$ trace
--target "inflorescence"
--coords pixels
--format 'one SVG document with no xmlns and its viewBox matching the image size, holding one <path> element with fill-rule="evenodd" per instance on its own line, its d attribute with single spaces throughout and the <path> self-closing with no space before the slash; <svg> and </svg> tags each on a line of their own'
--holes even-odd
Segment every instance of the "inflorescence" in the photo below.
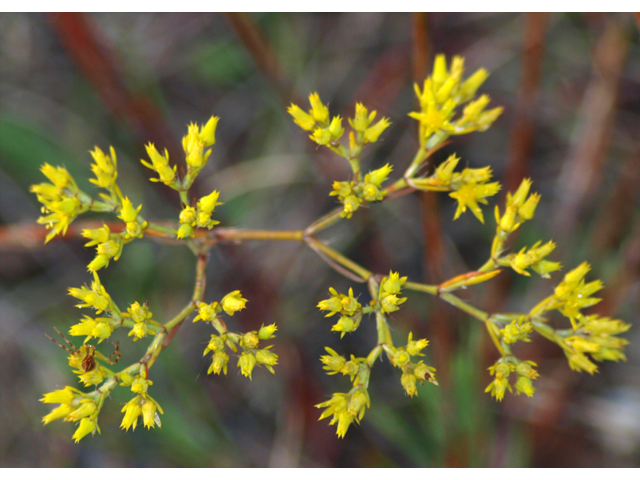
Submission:
<svg viewBox="0 0 640 480">
<path fill-rule="evenodd" d="M 314 238 L 314 234 L 343 218 L 350 219 L 361 207 L 388 200 L 390 193 L 406 189 L 445 192 L 457 202 L 454 220 L 468 209 L 484 224 L 483 205 L 502 188 L 499 182 L 491 182 L 491 167 L 457 169 L 460 159 L 454 153 L 434 168 L 430 175 L 419 174 L 436 151 L 452 136 L 487 130 L 503 111 L 498 107 L 487 110 L 491 98 L 476 93 L 489 74 L 482 68 L 464 80 L 464 59 L 456 56 L 448 67 L 444 55 L 437 55 L 432 73 L 421 86 L 414 86 L 420 110 L 408 115 L 418 121 L 419 149 L 402 177 L 389 185 L 390 164 L 363 174 L 359 159 L 366 146 L 377 142 L 391 123 L 386 117 L 376 121 L 377 113 L 357 102 L 345 143 L 343 118 L 332 115 L 317 93 L 310 94 L 308 112 L 293 103 L 288 109 L 296 124 L 308 133 L 312 141 L 346 159 L 352 171 L 348 179 L 334 182 L 330 195 L 337 197 L 340 207 L 300 232 L 259 231 L 250 238 L 302 240 L 342 274 L 368 284 L 371 301 L 362 303 L 351 288 L 345 295 L 330 287 L 329 297 L 318 302 L 318 308 L 336 320 L 331 329 L 343 335 L 355 332 L 363 323 L 376 324 L 377 342 L 366 357 L 344 356 L 329 347 L 320 359 L 328 375 L 348 375 L 352 386 L 347 393 L 337 393 L 316 407 L 324 409 L 319 419 L 330 418 L 342 438 L 351 424 L 360 422 L 371 403 L 368 389 L 371 369 L 383 354 L 399 372 L 399 384 L 410 397 L 418 394 L 417 384 L 427 382 L 437 386 L 435 368 L 420 360 L 429 340 L 414 339 L 411 332 L 403 345 L 395 346 L 390 329 L 390 314 L 401 310 L 407 289 L 437 296 L 484 323 L 501 357 L 488 369 L 494 379 L 485 390 L 501 402 L 506 391 L 533 396 L 533 381 L 539 376 L 534 361 L 517 359 L 511 348 L 518 342 L 529 342 L 534 331 L 562 348 L 573 371 L 597 372 L 597 362 L 626 360 L 622 348 L 629 342 L 617 336 L 631 327 L 620 320 L 582 312 L 600 300 L 592 296 L 603 287 L 599 280 L 586 281 L 590 266 L 585 262 L 565 275 L 551 294 L 526 313 L 486 313 L 456 297 L 454 291 L 491 280 L 506 268 L 526 277 L 534 272 L 547 279 L 562 266 L 547 258 L 555 248 L 553 241 L 539 242 L 512 252 L 505 246 L 510 234 L 534 216 L 541 195 L 530 192 L 532 182 L 525 178 L 515 193 L 507 193 L 505 208 L 495 207 L 496 232 L 488 260 L 476 270 L 457 276 L 437 286 L 411 282 L 395 271 L 386 276 L 374 274 Z M 275 323 L 246 333 L 230 331 L 223 318 L 246 308 L 247 301 L 237 289 L 215 302 L 204 302 L 207 257 L 219 222 L 212 218 L 220 195 L 218 191 L 190 201 L 189 190 L 210 157 L 219 118 L 213 116 L 203 127 L 191 123 L 183 140 L 186 168 L 180 176 L 165 150 L 161 154 L 152 143 L 146 146 L 148 159 L 141 162 L 158 176 L 150 179 L 178 191 L 182 205 L 176 222 L 170 225 L 150 223 L 119 187 L 116 153 L 112 147 L 107 155 L 97 147 L 92 153 L 92 183 L 102 190 L 95 198 L 80 190 L 67 169 L 44 164 L 41 170 L 50 182 L 32 186 L 45 214 L 37 220 L 50 230 L 45 241 L 64 234 L 77 216 L 89 211 L 114 214 L 118 221 L 81 232 L 97 254 L 87 267 L 93 278 L 90 286 L 69 289 L 69 294 L 80 301 L 77 307 L 93 309 L 95 315 L 86 315 L 68 330 L 71 336 L 85 337 L 80 349 L 63 336 L 66 346 L 53 340 L 69 352 L 69 364 L 83 385 L 94 389 L 86 392 L 70 386 L 45 394 L 42 402 L 60 405 L 43 418 L 45 425 L 58 418 L 78 425 L 72 438 L 76 441 L 99 430 L 98 417 L 105 400 L 117 386 L 129 388 L 133 397 L 122 409 L 121 429 L 135 429 L 140 419 L 146 428 L 160 426 L 161 405 L 149 395 L 150 369 L 183 321 L 196 312 L 193 322 L 201 320 L 215 329 L 203 353 L 212 357 L 207 373 L 226 374 L 232 355 L 236 355 L 239 372 L 250 379 L 257 366 L 274 373 L 279 358 L 265 342 L 274 339 Z M 198 257 L 193 298 L 180 313 L 162 324 L 146 302 L 135 302 L 122 311 L 102 284 L 98 272 L 119 260 L 126 244 L 145 237 L 162 237 L 180 240 Z M 119 348 L 108 357 L 88 342 L 101 343 L 123 327 L 133 342 L 153 337 L 141 360 L 117 372 L 110 369 L 120 358 Z M 553 311 L 568 319 L 567 329 L 555 329 L 548 322 Z M 230 229 L 226 234 L 229 240 L 249 239 Z"/>
</svg>

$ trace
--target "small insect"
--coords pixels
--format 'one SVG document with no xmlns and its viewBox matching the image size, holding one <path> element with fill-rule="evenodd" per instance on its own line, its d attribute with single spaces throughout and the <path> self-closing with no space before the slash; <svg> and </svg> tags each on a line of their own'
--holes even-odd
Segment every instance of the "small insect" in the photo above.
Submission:
<svg viewBox="0 0 640 480">
<path fill-rule="evenodd" d="M 119 361 L 121 354 L 119 347 L 119 342 L 113 344 L 115 347 L 115 351 L 108 357 L 96 351 L 95 345 L 86 345 L 85 355 L 81 363 L 81 368 L 85 373 L 94 370 L 96 366 L 95 356 L 98 356 L 100 360 L 102 360 L 114 365 Z M 69 347 L 66 346 L 49 336 L 45 334 L 46 337 L 68 352 L 73 356 L 80 357 L 84 353 L 79 349 L 64 335 L 54 326 L 55 331 L 62 337 Z M 115 360 L 111 359 L 115 356 Z"/>
</svg>

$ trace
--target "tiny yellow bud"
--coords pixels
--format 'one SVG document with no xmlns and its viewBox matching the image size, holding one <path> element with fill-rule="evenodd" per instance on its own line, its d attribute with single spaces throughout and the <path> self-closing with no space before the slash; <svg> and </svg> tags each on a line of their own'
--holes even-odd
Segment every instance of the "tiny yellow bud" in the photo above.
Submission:
<svg viewBox="0 0 640 480">
<path fill-rule="evenodd" d="M 374 125 L 366 129 L 364 133 L 364 137 L 365 143 L 371 143 L 376 142 L 382 133 L 390 126 L 390 122 L 387 118 L 383 118 Z"/>
<path fill-rule="evenodd" d="M 267 326 L 263 325 L 258 332 L 258 336 L 260 340 L 267 340 L 273 338 L 274 338 L 274 334 L 277 329 L 277 327 L 275 323 L 272 324 Z"/>
<path fill-rule="evenodd" d="M 210 146 L 214 144 L 216 140 L 215 137 L 216 130 L 219 119 L 219 117 L 212 116 L 208 121 L 201 129 L 199 135 L 199 140 L 204 143 L 204 146 Z"/>
<path fill-rule="evenodd" d="M 319 145 L 327 145 L 331 142 L 332 138 L 331 134 L 329 130 L 324 128 L 316 128 L 310 138 L 314 141 Z"/>
<path fill-rule="evenodd" d="M 184 223 L 180 225 L 180 226 L 177 233 L 177 237 L 178 239 L 183 238 L 189 238 L 193 236 L 194 234 L 193 228 L 190 224 Z"/>
<path fill-rule="evenodd" d="M 332 120 L 328 128 L 329 133 L 330 133 L 333 140 L 339 139 L 343 135 L 344 131 L 342 124 L 342 118 L 339 116 L 335 116 Z"/>
<path fill-rule="evenodd" d="M 287 110 L 290 115 L 294 118 L 294 122 L 299 125 L 303 129 L 309 131 L 313 130 L 316 124 L 315 120 L 312 116 L 305 112 L 296 105 L 292 103 L 290 107 L 289 106 Z"/>
<path fill-rule="evenodd" d="M 221 192 L 215 190 L 210 194 L 203 197 L 199 200 L 197 205 L 199 211 L 204 212 L 208 214 L 212 213 L 217 205 L 222 205 L 217 201 Z"/>
<path fill-rule="evenodd" d="M 125 223 L 134 222 L 136 221 L 138 213 L 142 206 L 141 204 L 136 210 L 133 206 L 131 202 L 128 198 L 124 198 L 120 212 L 120 217 Z"/>
<path fill-rule="evenodd" d="M 312 108 L 311 112 L 314 119 L 319 123 L 324 123 L 328 120 L 329 116 L 329 111 L 327 107 L 323 105 L 319 96 L 318 93 L 313 93 L 309 96 L 309 100 Z"/>
</svg>

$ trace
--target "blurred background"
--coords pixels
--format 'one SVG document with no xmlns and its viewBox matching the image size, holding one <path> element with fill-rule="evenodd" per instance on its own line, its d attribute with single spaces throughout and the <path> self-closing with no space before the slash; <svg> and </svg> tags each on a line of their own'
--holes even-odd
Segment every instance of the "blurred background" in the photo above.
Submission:
<svg viewBox="0 0 640 480">
<path fill-rule="evenodd" d="M 436 14 L 117 14 L 0 14 L 0 465 L 5 466 L 185 466 L 194 467 L 237 466 L 375 467 L 384 466 L 640 466 L 640 134 L 640 19 L 632 14 Z M 291 100 L 306 106 L 305 96 L 316 89 L 334 114 L 350 116 L 357 100 L 394 122 L 379 141 L 362 157 L 366 169 L 393 163 L 397 176 L 407 167 L 417 147 L 415 122 L 405 115 L 415 107 L 413 80 L 425 78 L 435 53 L 465 55 L 469 74 L 482 65 L 492 73 L 482 90 L 505 112 L 489 131 L 459 137 L 435 156 L 438 163 L 455 151 L 469 167 L 491 166 L 505 187 L 497 199 L 529 175 L 542 198 L 535 219 L 522 227 L 511 246 L 516 249 L 550 237 L 559 244 L 551 259 L 563 262 L 565 272 L 586 259 L 594 266 L 588 278 L 604 280 L 603 301 L 591 311 L 616 317 L 635 325 L 626 335 L 628 362 L 604 364 L 595 376 L 571 371 L 561 350 L 535 334 L 532 342 L 515 346 L 518 357 L 537 361 L 541 375 L 533 399 L 508 395 L 500 405 L 483 392 L 490 379 L 487 369 L 498 357 L 480 324 L 435 298 L 413 293 L 391 324 L 396 341 L 403 342 L 409 331 L 431 340 L 426 359 L 438 369 L 440 387 L 425 384 L 413 400 L 403 393 L 399 373 L 384 360 L 373 369 L 370 391 L 373 405 L 342 441 L 313 406 L 350 387 L 347 377 L 324 375 L 319 359 L 327 345 L 344 354 L 365 355 L 375 343 L 375 326 L 368 322 L 341 340 L 315 306 L 332 286 L 368 297 L 363 285 L 349 283 L 301 244 L 284 242 L 252 242 L 215 248 L 208 270 L 208 302 L 238 288 L 250 300 L 247 309 L 233 317 L 230 328 L 245 331 L 276 321 L 279 328 L 274 350 L 281 357 L 274 376 L 260 368 L 249 382 L 232 364 L 228 376 L 205 375 L 210 360 L 201 358 L 211 327 L 186 323 L 152 369 L 153 393 L 165 410 L 161 429 L 120 431 L 121 408 L 131 393 L 117 388 L 99 416 L 103 435 L 72 443 L 73 425 L 57 422 L 42 428 L 41 419 L 51 409 L 38 401 L 44 393 L 75 382 L 62 351 L 43 336 L 78 322 L 79 314 L 66 290 L 91 281 L 85 267 L 95 253 L 76 237 L 42 244 L 43 229 L 34 225 L 40 209 L 28 186 L 45 180 L 38 168 L 45 162 L 66 167 L 89 193 L 90 149 L 116 147 L 122 189 L 149 219 L 177 220 L 178 200 L 174 192 L 147 181 L 149 174 L 139 161 L 149 140 L 181 159 L 179 141 L 190 121 L 203 123 L 213 114 L 221 117 L 213 153 L 193 192 L 194 197 L 219 188 L 224 205 L 215 211 L 223 226 L 299 230 L 337 205 L 328 194 L 332 181 L 347 178 L 346 162 L 314 146 L 284 110 Z M 376 273 L 397 270 L 413 280 L 436 282 L 476 268 L 486 260 L 495 228 L 491 201 L 482 226 L 469 212 L 453 223 L 454 203 L 448 196 L 416 193 L 366 209 L 321 234 L 321 238 Z M 127 246 L 121 259 L 102 272 L 103 283 L 119 305 L 148 300 L 156 319 L 167 322 L 191 296 L 195 259 L 187 249 L 142 240 Z M 561 273 L 549 281 L 504 273 L 487 285 L 461 293 L 464 299 L 489 311 L 526 311 L 551 292 Z M 146 346 L 118 332 L 125 365 L 138 360 Z"/>
</svg>

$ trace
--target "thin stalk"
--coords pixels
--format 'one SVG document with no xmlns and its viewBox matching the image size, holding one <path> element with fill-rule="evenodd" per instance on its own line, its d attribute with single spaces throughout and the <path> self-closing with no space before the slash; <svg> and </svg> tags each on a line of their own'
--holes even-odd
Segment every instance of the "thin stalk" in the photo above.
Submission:
<svg viewBox="0 0 640 480">
<path fill-rule="evenodd" d="M 305 236 L 310 236 L 320 231 L 325 229 L 338 221 L 342 218 L 341 215 L 343 211 L 343 207 L 339 207 L 325 215 L 311 224 L 304 231 Z"/>
<path fill-rule="evenodd" d="M 494 344 L 503 358 L 505 355 L 505 351 L 493 327 L 495 326 L 489 319 L 485 319 L 485 326 Z"/>
<path fill-rule="evenodd" d="M 407 281 L 402 287 L 406 289 L 424 292 L 433 295 L 438 295 L 438 285 L 425 284 L 416 282 L 411 282 Z"/>
<path fill-rule="evenodd" d="M 253 240 L 274 241 L 280 240 L 285 241 L 304 241 L 304 232 L 301 230 L 289 231 L 267 230 L 249 230 L 227 229 L 216 229 L 211 233 L 205 232 L 209 236 L 213 236 L 218 241 L 249 241 Z"/>
<path fill-rule="evenodd" d="M 459 309 L 467 313 L 473 317 L 481 321 L 485 321 L 489 318 L 489 314 L 465 302 L 459 298 L 452 294 L 445 292 L 441 292 L 439 295 L 442 299 Z"/>
<path fill-rule="evenodd" d="M 145 230 L 145 234 L 166 237 L 171 238 L 175 238 L 177 233 L 175 229 L 163 226 L 157 223 L 149 222 L 147 227 Z"/>
<path fill-rule="evenodd" d="M 362 280 L 366 281 L 373 276 L 373 273 L 349 259 L 330 247 L 312 237 L 308 237 L 304 240 L 312 249 L 323 254 L 325 256 L 359 276 Z"/>
</svg>

